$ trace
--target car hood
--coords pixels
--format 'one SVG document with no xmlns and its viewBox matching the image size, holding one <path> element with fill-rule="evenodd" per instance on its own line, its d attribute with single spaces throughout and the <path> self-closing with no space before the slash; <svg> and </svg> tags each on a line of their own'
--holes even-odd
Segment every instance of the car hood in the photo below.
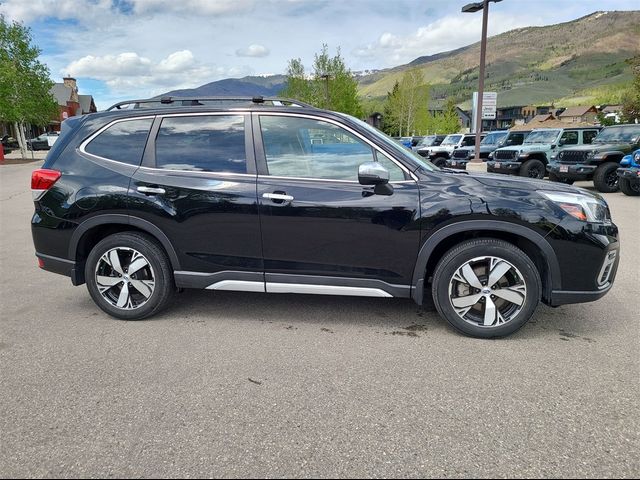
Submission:
<svg viewBox="0 0 640 480">
<path fill-rule="evenodd" d="M 601 152 L 612 151 L 627 150 L 631 148 L 631 144 L 627 143 L 606 143 L 602 144 L 594 143 L 590 144 L 567 148 L 567 150 L 576 151 L 592 151 Z"/>
<path fill-rule="evenodd" d="M 535 143 L 531 144 L 523 144 L 516 147 L 507 147 L 504 149 L 517 150 L 529 151 L 538 150 L 547 150 L 551 149 L 550 144 L 538 143 Z"/>
</svg>

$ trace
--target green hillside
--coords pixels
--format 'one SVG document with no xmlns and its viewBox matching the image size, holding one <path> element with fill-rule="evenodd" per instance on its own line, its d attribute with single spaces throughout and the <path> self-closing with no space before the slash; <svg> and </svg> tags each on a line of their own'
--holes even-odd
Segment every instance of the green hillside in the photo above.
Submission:
<svg viewBox="0 0 640 480">
<path fill-rule="evenodd" d="M 564 106 L 589 103 L 616 103 L 620 101 L 632 78 L 630 65 L 624 61 L 640 53 L 640 11 L 598 12 L 573 21 L 550 26 L 521 28 L 488 38 L 485 90 L 498 91 L 498 106 L 559 103 Z M 408 64 L 361 78 L 359 91 L 362 97 L 371 99 L 385 96 L 408 68 L 417 67 L 423 71 L 426 81 L 432 85 L 431 93 L 433 106 L 438 106 L 450 95 L 464 108 L 469 108 L 472 92 L 477 89 L 479 54 L 479 43 L 432 57 L 419 58 Z"/>
</svg>

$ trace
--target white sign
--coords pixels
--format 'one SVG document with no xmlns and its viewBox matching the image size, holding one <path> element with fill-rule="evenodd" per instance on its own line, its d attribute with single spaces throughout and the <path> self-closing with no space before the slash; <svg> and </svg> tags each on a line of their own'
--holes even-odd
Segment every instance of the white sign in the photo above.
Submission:
<svg viewBox="0 0 640 480">
<path fill-rule="evenodd" d="M 497 98 L 497 92 L 483 92 L 482 111 L 482 120 L 492 120 L 496 118 Z M 476 130 L 476 116 L 478 100 L 478 93 L 474 91 L 472 101 L 472 131 L 475 132 Z"/>
</svg>

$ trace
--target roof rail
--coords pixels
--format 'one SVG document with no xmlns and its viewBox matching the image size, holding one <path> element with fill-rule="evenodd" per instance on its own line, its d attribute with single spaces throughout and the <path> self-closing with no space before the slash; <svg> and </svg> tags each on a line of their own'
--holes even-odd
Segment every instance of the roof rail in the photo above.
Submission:
<svg viewBox="0 0 640 480">
<path fill-rule="evenodd" d="M 170 106 L 211 106 L 217 104 L 222 104 L 227 106 L 235 104 L 250 104 L 262 105 L 267 104 L 271 106 L 289 106 L 311 108 L 316 108 L 301 101 L 286 98 L 257 96 L 249 97 L 223 96 L 201 97 L 188 97 L 164 96 L 155 98 L 123 101 L 110 106 L 106 111 L 126 109 L 149 108 L 160 108 Z"/>
</svg>

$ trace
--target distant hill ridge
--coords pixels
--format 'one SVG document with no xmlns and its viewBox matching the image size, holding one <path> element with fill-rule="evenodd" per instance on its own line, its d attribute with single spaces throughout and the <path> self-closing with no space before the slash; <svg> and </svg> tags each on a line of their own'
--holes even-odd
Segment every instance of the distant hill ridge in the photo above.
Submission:
<svg viewBox="0 0 640 480">
<path fill-rule="evenodd" d="M 594 13 L 571 21 L 553 25 L 518 28 L 489 38 L 487 52 L 487 69 L 486 90 L 498 91 L 498 105 L 503 106 L 537 104 L 556 102 L 564 106 L 592 103 L 602 99 L 619 100 L 632 77 L 631 67 L 624 61 L 640 53 L 640 11 L 613 11 Z M 358 77 L 360 94 L 364 98 L 382 98 L 408 68 L 419 67 L 423 72 L 426 80 L 431 86 L 432 101 L 436 106 L 448 97 L 454 97 L 464 108 L 469 106 L 471 94 L 477 87 L 479 46 L 479 42 L 450 51 L 419 57 L 407 64 Z M 252 76 L 236 79 L 226 79 L 210 83 L 193 89 L 177 90 L 164 94 L 177 96 L 260 95 L 276 95 L 285 87 L 286 77 L 282 75 L 264 77 Z"/>
</svg>

